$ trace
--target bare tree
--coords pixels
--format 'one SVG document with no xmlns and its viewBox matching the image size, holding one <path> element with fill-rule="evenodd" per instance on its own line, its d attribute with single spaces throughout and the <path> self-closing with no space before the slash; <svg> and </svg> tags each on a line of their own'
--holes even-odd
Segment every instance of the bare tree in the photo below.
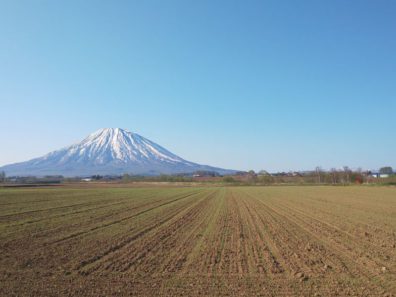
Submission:
<svg viewBox="0 0 396 297">
<path fill-rule="evenodd" d="M 315 169 L 317 177 L 317 181 L 320 185 L 321 181 L 321 174 L 322 170 L 320 166 L 317 166 Z"/>
<path fill-rule="evenodd" d="M 1 183 L 5 182 L 6 178 L 6 175 L 4 171 L 1 171 L 0 174 L 0 182 L 3 182 Z"/>
<path fill-rule="evenodd" d="M 335 184 L 337 183 L 337 172 L 336 168 L 332 168 L 331 171 L 331 173 L 332 183 Z"/>
<path fill-rule="evenodd" d="M 345 166 L 343 167 L 345 176 L 346 183 L 350 183 L 350 175 L 351 171 L 348 166 Z"/>
</svg>

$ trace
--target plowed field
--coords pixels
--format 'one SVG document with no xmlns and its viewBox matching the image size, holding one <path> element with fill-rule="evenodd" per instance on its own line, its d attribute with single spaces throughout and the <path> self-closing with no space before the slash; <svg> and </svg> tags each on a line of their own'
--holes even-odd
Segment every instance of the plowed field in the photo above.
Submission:
<svg viewBox="0 0 396 297">
<path fill-rule="evenodd" d="M 319 187 L 227 187 L 199 188 L 195 187 L 177 188 L 82 188 L 0 189 L 0 296 L 396 296 L 396 187 Z"/>
</svg>

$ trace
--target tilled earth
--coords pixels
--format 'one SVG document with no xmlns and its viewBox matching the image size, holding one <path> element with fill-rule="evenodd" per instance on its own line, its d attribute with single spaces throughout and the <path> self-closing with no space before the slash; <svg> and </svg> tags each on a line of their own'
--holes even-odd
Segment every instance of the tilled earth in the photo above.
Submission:
<svg viewBox="0 0 396 297">
<path fill-rule="evenodd" d="M 396 188 L 356 186 L 344 187 L 279 187 L 199 187 L 90 188 L 0 189 L 0 296 L 396 296 Z"/>
</svg>

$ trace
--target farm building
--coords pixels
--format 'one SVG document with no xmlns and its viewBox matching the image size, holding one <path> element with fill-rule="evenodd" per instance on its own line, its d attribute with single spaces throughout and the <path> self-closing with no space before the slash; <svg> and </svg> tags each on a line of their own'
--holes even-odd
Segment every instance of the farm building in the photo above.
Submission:
<svg viewBox="0 0 396 297">
<path fill-rule="evenodd" d="M 371 175 L 372 177 L 377 178 L 388 178 L 389 176 L 389 174 L 385 174 L 377 172 L 372 172 Z"/>
</svg>

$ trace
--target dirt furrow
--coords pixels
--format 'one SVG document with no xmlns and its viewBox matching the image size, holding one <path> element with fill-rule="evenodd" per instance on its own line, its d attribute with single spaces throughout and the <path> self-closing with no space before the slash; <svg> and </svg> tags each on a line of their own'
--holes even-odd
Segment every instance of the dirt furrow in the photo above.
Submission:
<svg viewBox="0 0 396 297">
<path fill-rule="evenodd" d="M 172 221 L 158 229 L 158 231 L 149 235 L 146 241 L 144 238 L 140 244 L 146 247 L 149 251 L 144 254 L 134 253 L 134 256 L 128 255 L 128 264 L 121 271 L 139 271 L 142 273 L 171 273 L 181 270 L 188 255 L 194 245 L 195 232 L 202 226 L 202 222 L 211 204 L 213 197 L 217 195 L 216 191 L 204 196 L 187 210 L 182 213 Z"/>
<path fill-rule="evenodd" d="M 133 214 L 132 215 L 108 222 L 104 224 L 90 228 L 89 229 L 74 233 L 67 236 L 48 243 L 49 244 L 55 244 L 87 234 L 101 229 L 113 226 L 113 225 L 121 223 L 127 220 L 130 220 L 153 210 L 167 205 L 189 197 L 197 194 L 196 191 L 195 193 L 189 194 L 185 196 L 180 197 L 176 199 L 173 199 L 164 203 L 162 203 Z M 129 210 L 133 210 L 142 208 L 148 205 L 154 204 L 151 202 L 140 206 L 130 208 Z M 157 202 L 159 201 L 154 201 Z"/>
<path fill-rule="evenodd" d="M 306 248 L 307 254 L 318 255 L 316 256 L 322 259 L 318 261 L 305 261 L 309 269 L 309 264 L 313 265 L 315 264 L 326 265 L 332 269 L 336 269 L 341 273 L 346 273 L 351 277 L 357 276 L 366 278 L 366 282 L 371 281 L 366 285 L 372 285 L 374 283 L 382 283 L 382 281 L 379 277 L 379 270 L 375 271 L 359 265 L 356 265 L 356 258 L 347 250 L 334 244 L 328 237 L 324 236 L 320 233 L 316 233 L 308 229 L 295 219 L 290 216 L 290 214 L 274 208 L 264 203 L 263 199 L 258 200 L 271 212 L 278 215 L 284 222 L 289 222 L 289 226 L 297 227 L 296 234 L 300 234 L 300 236 L 305 233 L 311 237 Z M 321 270 L 307 270 L 307 266 L 303 271 L 315 275 L 320 274 Z M 302 255 L 297 257 L 302 259 Z M 390 289 L 395 289 L 392 287 L 387 287 Z M 332 265 L 328 265 L 327 263 L 332 263 Z"/>
<path fill-rule="evenodd" d="M 170 210 L 169 214 L 161 219 L 156 220 L 150 225 L 134 234 L 123 239 L 118 243 L 112 246 L 108 249 L 89 259 L 81 261 L 80 265 L 76 269 L 85 274 L 90 273 L 100 268 L 101 263 L 98 263 L 99 261 L 103 261 L 105 257 L 113 256 L 117 252 L 119 252 L 122 248 L 126 247 L 134 241 L 139 238 L 169 221 L 176 216 L 179 215 L 180 211 L 186 207 L 186 204 L 181 204 L 180 207 L 175 206 Z M 175 199 L 171 202 L 168 202 L 160 206 L 146 210 L 139 214 L 142 214 L 155 209 L 183 199 L 190 198 L 193 196 L 200 194 L 200 192 L 188 195 L 182 198 Z M 93 263 L 97 263 L 95 268 Z"/>
</svg>

